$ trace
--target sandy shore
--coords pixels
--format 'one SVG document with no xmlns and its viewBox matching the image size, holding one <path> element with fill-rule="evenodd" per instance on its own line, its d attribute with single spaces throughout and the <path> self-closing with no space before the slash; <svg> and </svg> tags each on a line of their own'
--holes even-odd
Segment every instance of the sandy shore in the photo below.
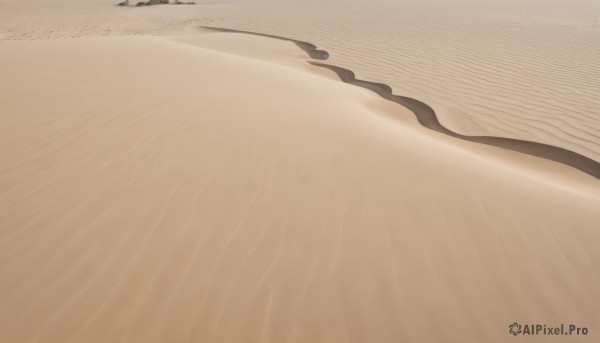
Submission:
<svg viewBox="0 0 600 343">
<path fill-rule="evenodd" d="M 293 43 L 259 36 L 198 30 L 197 24 L 210 25 L 210 20 L 194 19 L 181 27 L 178 21 L 188 10 L 169 8 L 120 9 L 110 7 L 105 12 L 122 11 L 111 20 L 116 31 L 104 38 L 91 26 L 92 35 L 59 39 L 7 39 L 0 41 L 0 218 L 0 342 L 504 342 L 515 339 L 508 332 L 509 323 L 576 324 L 590 328 L 589 340 L 596 336 L 600 295 L 600 230 L 600 184 L 594 176 L 554 161 L 455 138 L 424 128 L 408 109 L 369 90 L 341 82 L 336 72 L 309 64 L 311 58 Z M 82 13 L 101 4 L 59 4 L 68 13 Z M 535 337 L 531 341 L 573 342 L 573 337 Z M 148 19 L 165 10 L 161 23 Z M 142 37 L 124 32 L 138 26 Z M 13 38 L 28 31 L 14 26 Z M 206 5 L 210 14 L 217 5 Z"/>
</svg>

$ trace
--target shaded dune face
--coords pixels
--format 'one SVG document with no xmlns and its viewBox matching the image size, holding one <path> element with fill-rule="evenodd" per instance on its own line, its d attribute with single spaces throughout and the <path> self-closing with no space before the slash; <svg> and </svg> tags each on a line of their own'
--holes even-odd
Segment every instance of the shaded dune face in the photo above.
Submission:
<svg viewBox="0 0 600 343">
<path fill-rule="evenodd" d="M 522 154 L 510 155 L 515 164 L 496 157 L 498 149 L 462 141 L 420 128 L 412 113 L 368 90 L 345 84 L 331 71 L 309 65 L 303 52 L 290 42 L 232 33 L 166 37 L 87 38 L 67 40 L 0 42 L 0 62 L 12 82 L 0 82 L 0 318 L 0 342 L 451 342 L 505 342 L 508 325 L 518 319 L 549 323 L 572 322 L 591 327 L 598 321 L 600 256 L 597 252 L 600 196 L 597 179 L 565 166 Z"/>
</svg>

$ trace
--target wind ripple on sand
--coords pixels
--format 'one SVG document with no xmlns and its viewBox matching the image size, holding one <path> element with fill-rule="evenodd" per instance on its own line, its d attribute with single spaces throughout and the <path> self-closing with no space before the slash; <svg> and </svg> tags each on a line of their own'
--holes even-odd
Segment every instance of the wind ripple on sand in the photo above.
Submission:
<svg viewBox="0 0 600 343">
<path fill-rule="evenodd" d="M 453 137 L 465 140 L 494 146 L 548 159 L 571 166 L 600 179 L 600 163 L 590 158 L 563 148 L 541 143 L 509 138 L 488 136 L 467 136 L 449 130 L 440 123 L 434 110 L 428 105 L 418 100 L 402 96 L 394 95 L 390 86 L 383 84 L 356 79 L 354 72 L 337 66 L 321 63 L 309 62 L 313 65 L 329 69 L 335 72 L 343 82 L 371 90 L 386 99 L 404 106 L 413 112 L 422 126 Z M 329 58 L 329 53 L 323 50 L 318 50 L 314 44 L 272 35 L 230 29 L 209 27 L 202 28 L 222 32 L 232 32 L 255 35 L 277 39 L 291 41 L 303 50 L 311 57 L 315 59 L 325 60 Z"/>
<path fill-rule="evenodd" d="M 351 6 L 331 0 L 317 8 L 304 3 L 292 4 L 288 2 L 265 14 L 259 22 L 234 17 L 221 20 L 218 25 L 253 32 L 275 32 L 279 35 L 312 42 L 329 51 L 332 63 L 353 70 L 361 80 L 388 83 L 396 93 L 423 101 L 435 110 L 441 123 L 449 129 L 462 135 L 503 137 L 536 142 L 563 148 L 600 162 L 600 64 L 597 57 L 600 46 L 598 19 L 600 8 L 597 2 L 573 1 L 559 1 L 553 6 L 545 6 L 543 1 L 521 1 L 518 6 L 508 2 L 478 2 L 465 0 L 436 4 L 430 1 L 407 1 L 397 2 L 378 0 L 373 3 L 353 2 Z M 286 19 L 293 15 L 297 20 Z"/>
<path fill-rule="evenodd" d="M 0 67 L 6 67 L 8 78 L 0 81 L 0 312 L 0 342 L 252 342 L 450 342 L 458 337 L 465 342 L 505 342 L 506 324 L 518 318 L 534 318 L 542 322 L 561 322 L 565 319 L 584 325 L 598 322 L 599 276 L 600 256 L 597 251 L 600 196 L 597 180 L 565 166 L 539 159 L 535 161 L 573 177 L 574 181 L 510 165 L 472 152 L 463 145 L 493 150 L 416 128 L 416 121 L 391 120 L 385 111 L 390 103 L 373 92 L 339 82 L 330 72 L 307 64 L 307 57 L 291 43 L 231 32 L 179 37 L 122 37 L 0 42 Z M 413 119 L 410 111 L 394 104 L 394 114 Z"/>
</svg>

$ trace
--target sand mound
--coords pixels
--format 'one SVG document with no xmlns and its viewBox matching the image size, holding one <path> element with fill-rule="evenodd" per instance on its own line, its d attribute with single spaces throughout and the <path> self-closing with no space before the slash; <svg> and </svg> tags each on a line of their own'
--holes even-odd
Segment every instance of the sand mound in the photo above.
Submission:
<svg viewBox="0 0 600 343">
<path fill-rule="evenodd" d="M 560 164 L 454 139 L 421 128 L 409 111 L 369 91 L 340 82 L 334 73 L 307 64 L 307 55 L 291 43 L 229 32 L 167 38 L 125 37 L 0 42 L 0 62 L 6 82 L 0 82 L 0 341 L 13 342 L 426 342 L 506 342 L 508 325 L 516 320 L 558 323 L 567 321 L 591 327 L 600 319 L 596 304 L 600 300 L 598 270 L 600 188 L 595 178 Z"/>
</svg>

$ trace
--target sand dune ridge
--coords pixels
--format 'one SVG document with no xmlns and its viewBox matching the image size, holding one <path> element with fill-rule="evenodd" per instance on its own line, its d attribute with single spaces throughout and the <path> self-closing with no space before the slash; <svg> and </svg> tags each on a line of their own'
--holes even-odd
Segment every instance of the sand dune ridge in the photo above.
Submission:
<svg viewBox="0 0 600 343">
<path fill-rule="evenodd" d="M 572 151 L 556 146 L 530 141 L 512 138 L 489 136 L 471 136 L 458 133 L 447 128 L 442 125 L 432 107 L 418 100 L 408 97 L 395 95 L 389 85 L 357 79 L 353 71 L 337 66 L 322 63 L 308 62 L 313 65 L 334 71 L 343 82 L 371 90 L 386 99 L 397 103 L 407 108 L 414 113 L 421 125 L 427 128 L 456 138 L 511 150 L 547 159 L 571 166 L 595 177 L 600 179 L 600 163 L 592 159 Z M 203 26 L 203 28 L 222 32 L 229 32 L 249 34 L 289 41 L 294 43 L 308 54 L 311 58 L 325 60 L 330 56 L 326 50 L 320 50 L 313 44 L 283 37 L 260 33 L 230 29 Z"/>
</svg>

